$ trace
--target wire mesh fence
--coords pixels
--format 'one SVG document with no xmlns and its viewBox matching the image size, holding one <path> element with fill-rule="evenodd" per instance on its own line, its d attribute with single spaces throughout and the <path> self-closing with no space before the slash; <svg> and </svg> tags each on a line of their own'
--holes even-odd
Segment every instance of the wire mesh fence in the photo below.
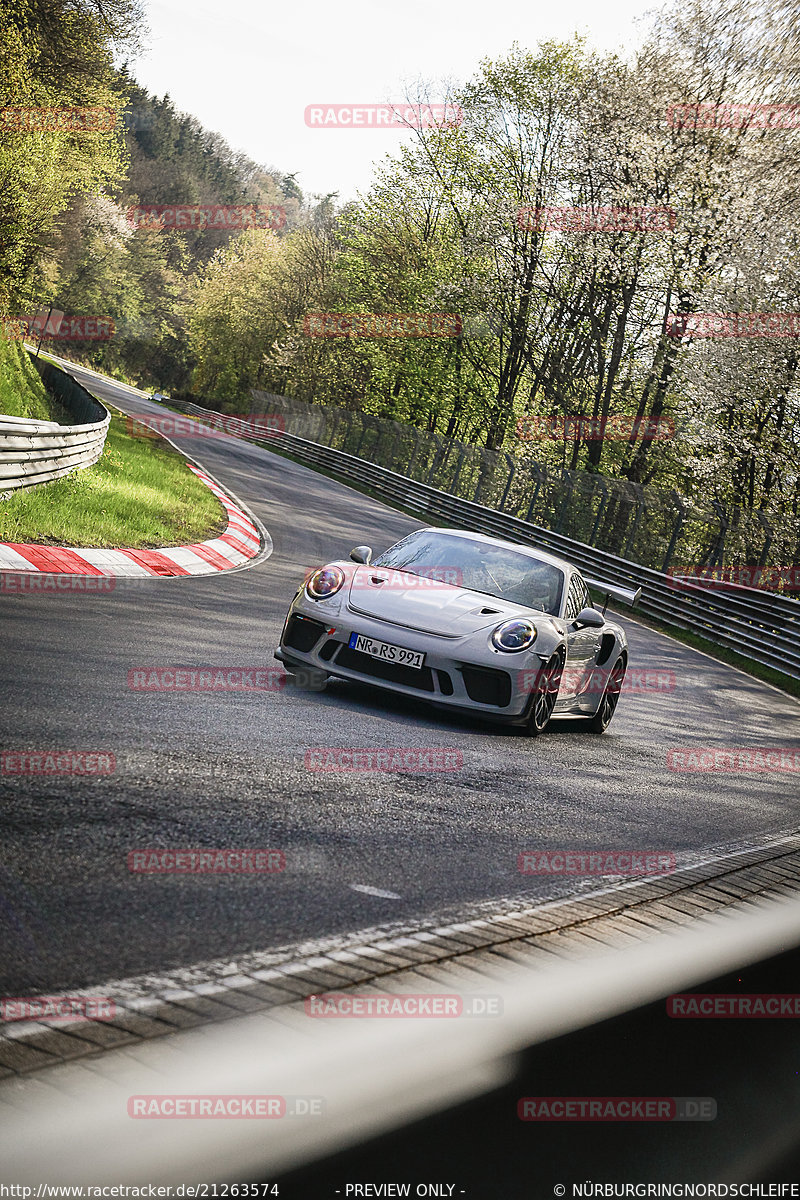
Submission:
<svg viewBox="0 0 800 1200">
<path fill-rule="evenodd" d="M 800 586 L 800 519 L 730 506 L 726 509 L 714 500 L 695 501 L 674 490 L 644 485 L 592 473 L 548 466 L 525 454 L 521 457 L 456 441 L 400 422 L 341 408 L 318 405 L 262 391 L 253 391 L 253 413 L 280 415 L 286 432 L 369 461 L 424 484 L 505 513 L 664 573 L 737 570 L 747 569 L 753 576 L 760 568 L 772 591 L 797 592 Z"/>
</svg>

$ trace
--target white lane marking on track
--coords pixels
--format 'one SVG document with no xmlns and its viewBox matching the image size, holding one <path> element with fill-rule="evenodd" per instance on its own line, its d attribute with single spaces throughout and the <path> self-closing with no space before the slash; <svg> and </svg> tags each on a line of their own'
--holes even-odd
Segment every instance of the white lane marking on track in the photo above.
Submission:
<svg viewBox="0 0 800 1200">
<path fill-rule="evenodd" d="M 165 989 L 187 988 L 194 993 L 199 987 L 214 988 L 222 995 L 242 976 L 267 982 L 308 970 L 310 965 L 323 959 L 364 962 L 375 956 L 377 944 L 391 950 L 392 946 L 419 945 L 431 939 L 502 923 L 503 918 L 523 917 L 574 904 L 576 897 L 574 892 L 544 903 L 534 903 L 526 896 L 500 898 L 477 905 L 467 905 L 466 919 L 434 924 L 429 918 L 422 927 L 376 926 L 343 934 L 329 935 L 238 956 L 235 961 L 209 960 L 162 973 L 157 972 L 106 981 L 101 987 L 83 988 L 55 994 L 66 995 L 101 994 L 115 997 L 121 1008 L 142 1011 L 160 1006 Z M 796 848 L 800 834 L 796 828 L 727 848 L 727 852 L 687 861 L 677 868 L 676 875 L 752 853 L 788 846 Z M 649 884 L 646 878 L 611 887 L 602 887 L 588 891 L 589 898 L 606 896 Z M 5 1026 L 0 1031 L 0 1041 L 19 1035 L 21 1024 L 15 1027 Z M 219 982 L 224 977 L 229 977 L 226 986 Z M 368 885 L 349 885 L 363 889 Z"/>
<path fill-rule="evenodd" d="M 377 897 L 398 900 L 402 898 L 399 894 L 389 891 L 376 888 L 369 885 L 351 884 L 348 886 L 354 891 Z"/>
</svg>

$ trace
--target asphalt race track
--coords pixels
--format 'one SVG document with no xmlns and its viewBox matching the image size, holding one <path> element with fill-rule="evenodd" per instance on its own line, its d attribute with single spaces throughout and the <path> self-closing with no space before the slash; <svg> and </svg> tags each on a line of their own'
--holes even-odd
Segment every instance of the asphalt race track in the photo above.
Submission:
<svg viewBox="0 0 800 1200">
<path fill-rule="evenodd" d="M 68 989 L 374 925 L 460 911 L 486 900 L 517 895 L 546 898 L 585 886 L 577 881 L 520 875 L 516 856 L 534 848 L 675 852 L 679 864 L 798 826 L 797 776 L 676 773 L 666 765 L 670 747 L 797 746 L 800 727 L 798 703 L 768 687 L 625 618 L 633 667 L 672 673 L 669 688 L 625 692 L 610 731 L 600 737 L 557 722 L 539 739 L 449 716 L 374 690 L 334 681 L 323 695 L 289 686 L 269 692 L 143 692 L 128 688 L 129 670 L 165 666 L 270 667 L 288 603 L 305 571 L 366 542 L 378 552 L 421 523 L 272 453 L 232 438 L 175 438 L 258 515 L 274 540 L 273 554 L 253 567 L 217 577 L 119 581 L 113 593 L 0 595 L 0 750 L 21 751 L 67 749 L 113 751 L 117 771 L 108 777 L 0 777 L 0 926 L 2 994 Z M 148 876 L 128 871 L 129 851 L 157 847 L 263 847 L 283 850 L 288 867 L 280 875 Z M 305 767 L 306 750 L 322 747 L 455 748 L 463 752 L 463 769 L 430 773 L 319 772 Z M 92 391 L 130 413 L 164 413 L 160 406 L 74 370 Z"/>
</svg>

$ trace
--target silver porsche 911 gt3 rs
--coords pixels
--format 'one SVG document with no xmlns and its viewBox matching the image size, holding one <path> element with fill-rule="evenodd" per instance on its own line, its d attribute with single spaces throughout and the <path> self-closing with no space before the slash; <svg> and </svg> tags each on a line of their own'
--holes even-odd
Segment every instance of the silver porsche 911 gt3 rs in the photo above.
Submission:
<svg viewBox="0 0 800 1200">
<path fill-rule="evenodd" d="M 322 690 L 329 676 L 360 681 L 484 718 L 524 727 L 532 736 L 541 733 L 553 716 L 580 719 L 594 732 L 604 732 L 612 719 L 623 684 L 628 658 L 626 633 L 593 605 L 586 585 L 633 606 L 641 592 L 583 577 L 573 565 L 537 549 L 469 532 L 424 527 L 407 536 L 372 562 L 370 547 L 355 547 L 348 560 L 337 560 L 311 573 L 293 599 L 275 655 L 302 686 Z"/>
</svg>

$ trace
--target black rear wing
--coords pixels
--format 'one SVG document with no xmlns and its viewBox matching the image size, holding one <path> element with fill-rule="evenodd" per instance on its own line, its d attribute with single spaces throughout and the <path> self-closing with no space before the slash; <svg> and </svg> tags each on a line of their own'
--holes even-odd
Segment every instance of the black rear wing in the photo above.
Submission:
<svg viewBox="0 0 800 1200">
<path fill-rule="evenodd" d="M 616 600 L 633 607 L 637 604 L 641 596 L 642 588 L 638 587 L 634 589 L 615 584 L 607 583 L 596 579 L 583 576 L 585 584 L 591 589 L 606 594 L 606 604 L 609 598 Z"/>
</svg>

